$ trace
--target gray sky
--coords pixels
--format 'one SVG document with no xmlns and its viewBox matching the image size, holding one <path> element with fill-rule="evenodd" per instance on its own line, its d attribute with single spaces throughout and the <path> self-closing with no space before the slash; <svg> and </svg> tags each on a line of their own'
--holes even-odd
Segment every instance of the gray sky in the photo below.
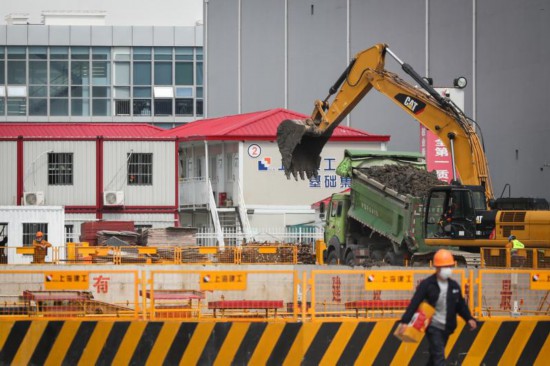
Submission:
<svg viewBox="0 0 550 366">
<path fill-rule="evenodd" d="M 37 24 L 41 22 L 41 12 L 45 10 L 54 11 L 106 11 L 106 25 L 142 25 L 191 26 L 203 18 L 202 13 L 203 0 L 0 0 L 0 24 L 6 24 L 5 17 L 12 13 L 28 13 L 30 17 L 30 23 Z"/>
</svg>

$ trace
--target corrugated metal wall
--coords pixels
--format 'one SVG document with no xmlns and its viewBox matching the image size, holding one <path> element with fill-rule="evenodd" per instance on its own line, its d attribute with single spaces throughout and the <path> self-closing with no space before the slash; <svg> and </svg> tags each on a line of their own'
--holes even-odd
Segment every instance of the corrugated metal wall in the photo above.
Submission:
<svg viewBox="0 0 550 366">
<path fill-rule="evenodd" d="M 104 214 L 102 219 L 109 221 L 134 221 L 134 225 L 150 225 L 154 228 L 158 228 L 171 227 L 175 226 L 175 221 L 174 214 L 156 214 L 150 213 L 152 214 Z"/>
<path fill-rule="evenodd" d="M 9 205 L 16 205 L 17 187 L 17 142 L 13 141 L 0 141 L 0 173 L 1 171 L 0 180 L 0 204 Z"/>
<path fill-rule="evenodd" d="M 491 0 L 444 1 L 422 0 L 397 0 L 375 1 L 356 0 L 274 1 L 209 0 L 205 5 L 207 84 L 207 115 L 211 117 L 282 107 L 309 114 L 315 99 L 323 99 L 356 52 L 381 42 L 387 43 L 400 58 L 414 67 L 420 75 L 434 77 L 434 86 L 451 87 L 454 77 L 465 76 L 469 79 L 465 92 L 465 113 L 477 120 L 483 133 L 495 191 L 498 195 L 509 182 L 514 196 L 529 196 L 550 198 L 550 165 L 550 126 L 547 121 L 549 110 L 546 91 L 550 78 L 546 62 L 550 55 L 550 42 L 546 39 L 550 31 L 550 13 L 547 1 Z M 383 96 L 373 90 L 350 114 L 350 125 L 374 133 L 392 135 L 389 149 L 419 151 L 418 124 Z M 388 58 L 386 64 L 388 70 L 398 73 L 411 83 L 416 84 L 401 71 L 397 63 Z"/>
<path fill-rule="evenodd" d="M 44 192 L 45 200 L 45 205 L 69 205 L 76 206 L 96 204 L 95 194 L 96 176 L 96 167 L 95 142 L 91 141 L 24 141 L 24 191 L 29 192 L 40 191 Z M 61 153 L 73 153 L 73 185 L 48 185 L 48 152 Z"/>
<path fill-rule="evenodd" d="M 104 182 L 103 191 L 124 191 L 124 202 L 126 206 L 175 206 L 175 149 L 173 141 L 104 141 Z M 135 153 L 153 153 L 153 180 L 152 185 L 128 185 L 127 178 L 127 165 L 128 153 L 132 152 Z"/>
</svg>

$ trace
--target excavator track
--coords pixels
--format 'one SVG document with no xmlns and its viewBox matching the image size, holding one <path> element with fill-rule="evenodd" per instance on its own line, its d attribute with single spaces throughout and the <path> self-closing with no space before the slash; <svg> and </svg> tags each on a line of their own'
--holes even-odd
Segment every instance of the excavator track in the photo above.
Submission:
<svg viewBox="0 0 550 366">
<path fill-rule="evenodd" d="M 464 251 L 452 250 L 451 251 L 457 263 L 458 267 L 477 268 L 481 267 L 481 255 L 478 253 L 473 253 Z M 435 252 L 414 253 L 411 259 L 411 266 L 429 266 L 433 259 L 435 253 Z"/>
</svg>

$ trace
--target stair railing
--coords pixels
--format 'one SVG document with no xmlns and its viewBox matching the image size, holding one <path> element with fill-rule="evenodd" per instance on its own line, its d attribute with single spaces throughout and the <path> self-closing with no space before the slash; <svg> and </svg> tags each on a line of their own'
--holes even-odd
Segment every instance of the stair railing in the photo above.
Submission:
<svg viewBox="0 0 550 366">
<path fill-rule="evenodd" d="M 244 237 L 248 242 L 252 237 L 252 232 L 250 223 L 244 198 L 244 194 L 242 186 L 239 180 L 237 180 L 238 188 L 239 192 L 238 197 L 238 210 L 244 236 Z"/>
<path fill-rule="evenodd" d="M 212 187 L 210 179 L 207 179 L 208 183 L 209 209 L 212 219 L 214 226 L 219 247 L 224 247 L 225 243 L 224 242 L 224 237 L 220 222 L 216 204 Z"/>
</svg>

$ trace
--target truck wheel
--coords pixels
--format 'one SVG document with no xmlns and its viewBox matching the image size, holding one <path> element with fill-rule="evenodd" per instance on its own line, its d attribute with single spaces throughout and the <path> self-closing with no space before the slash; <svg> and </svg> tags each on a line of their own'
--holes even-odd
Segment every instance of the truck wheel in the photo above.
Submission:
<svg viewBox="0 0 550 366">
<path fill-rule="evenodd" d="M 371 258 L 374 260 L 379 261 L 383 261 L 384 259 L 384 252 L 381 250 L 373 250 L 371 253 Z"/>
<path fill-rule="evenodd" d="M 335 250 L 334 250 L 330 252 L 327 258 L 327 262 L 325 262 L 329 265 L 337 265 L 339 259 L 337 254 Z"/>
<path fill-rule="evenodd" d="M 388 264 L 393 266 L 398 265 L 402 265 L 402 258 L 400 257 L 392 251 L 391 250 L 387 252 L 384 258 L 384 262 Z M 401 260 L 401 264 L 400 262 Z"/>
<path fill-rule="evenodd" d="M 345 259 L 345 264 L 349 266 L 354 266 L 356 263 L 356 259 L 354 253 L 351 251 L 347 253 Z"/>
</svg>

